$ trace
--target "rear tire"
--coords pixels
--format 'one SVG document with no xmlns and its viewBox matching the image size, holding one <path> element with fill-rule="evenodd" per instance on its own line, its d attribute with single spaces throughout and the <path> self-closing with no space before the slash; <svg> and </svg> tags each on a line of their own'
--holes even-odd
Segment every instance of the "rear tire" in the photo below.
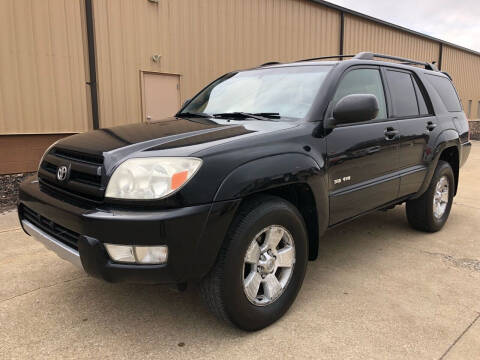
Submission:
<svg viewBox="0 0 480 360">
<path fill-rule="evenodd" d="M 442 160 L 439 160 L 430 184 L 428 188 L 423 195 L 416 199 L 410 200 L 406 202 L 406 212 L 408 221 L 411 227 L 417 230 L 428 232 L 434 232 L 438 231 L 443 227 L 447 220 L 450 212 L 453 200 L 455 185 L 455 181 L 453 171 L 449 163 Z"/>
<path fill-rule="evenodd" d="M 279 319 L 289 308 L 295 299 L 304 279 L 308 257 L 308 242 L 306 228 L 302 216 L 292 204 L 280 198 L 272 196 L 259 196 L 243 204 L 231 225 L 218 256 L 216 263 L 210 272 L 202 281 L 200 290 L 210 310 L 220 318 L 246 331 L 255 331 L 264 328 Z M 249 287 L 253 278 L 259 287 Z M 289 260 L 285 261 L 287 251 Z M 278 278 L 278 283 L 272 277 Z"/>
</svg>

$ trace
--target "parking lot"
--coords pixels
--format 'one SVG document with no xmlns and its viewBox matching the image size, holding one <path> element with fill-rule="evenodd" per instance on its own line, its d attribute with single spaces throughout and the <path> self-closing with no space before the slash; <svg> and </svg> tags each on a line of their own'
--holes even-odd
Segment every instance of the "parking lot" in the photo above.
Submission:
<svg viewBox="0 0 480 360">
<path fill-rule="evenodd" d="M 310 263 L 302 290 L 290 311 L 275 325 L 256 333 L 245 333 L 217 321 L 204 306 L 194 284 L 181 294 L 168 287 L 127 284 L 111 284 L 87 277 L 84 273 L 56 256 L 21 231 L 14 211 L 0 216 L 0 358 L 172 358 L 214 358 L 218 359 L 263 358 L 378 359 L 480 359 L 480 353 L 480 174 L 480 142 L 475 142 L 467 165 L 461 170 L 459 192 L 455 200 L 448 223 L 441 232 L 434 234 L 416 232 L 408 227 L 403 206 L 384 212 L 377 212 L 329 231 L 322 239 L 319 260 Z"/>
</svg>

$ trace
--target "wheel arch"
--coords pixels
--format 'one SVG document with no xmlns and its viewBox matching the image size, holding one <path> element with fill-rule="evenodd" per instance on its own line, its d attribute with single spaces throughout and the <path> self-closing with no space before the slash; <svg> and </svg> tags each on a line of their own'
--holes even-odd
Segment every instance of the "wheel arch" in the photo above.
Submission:
<svg viewBox="0 0 480 360">
<path fill-rule="evenodd" d="M 458 187 L 459 171 L 460 140 L 459 137 L 458 132 L 452 129 L 448 129 L 439 134 L 434 144 L 430 149 L 429 154 L 425 153 L 425 159 L 429 165 L 428 166 L 428 170 L 423 184 L 418 192 L 413 198 L 418 198 L 426 191 L 431 181 L 439 160 L 447 161 L 452 167 L 455 179 L 455 195 Z"/>
<path fill-rule="evenodd" d="M 452 168 L 454 175 L 455 182 L 454 195 L 456 195 L 458 187 L 459 175 L 459 161 L 460 163 L 459 154 L 459 150 L 457 146 L 451 146 L 444 148 L 440 155 L 439 160 L 442 160 L 448 162 Z"/>
<path fill-rule="evenodd" d="M 215 196 L 215 201 L 220 201 L 241 198 L 245 201 L 262 194 L 267 194 L 277 196 L 290 202 L 298 209 L 305 221 L 309 239 L 309 260 L 315 260 L 318 254 L 319 238 L 328 227 L 328 191 L 323 160 L 319 163 L 309 156 L 301 153 L 287 153 L 259 159 L 244 164 L 233 171 L 224 179 Z"/>
<path fill-rule="evenodd" d="M 250 195 L 250 197 L 262 194 L 267 194 L 281 198 L 289 202 L 295 206 L 302 216 L 304 220 L 308 236 L 309 248 L 308 246 L 309 260 L 314 260 L 318 257 L 319 239 L 319 218 L 314 196 L 312 190 L 308 184 L 302 183 L 297 183 L 278 187 L 259 193 Z"/>
</svg>

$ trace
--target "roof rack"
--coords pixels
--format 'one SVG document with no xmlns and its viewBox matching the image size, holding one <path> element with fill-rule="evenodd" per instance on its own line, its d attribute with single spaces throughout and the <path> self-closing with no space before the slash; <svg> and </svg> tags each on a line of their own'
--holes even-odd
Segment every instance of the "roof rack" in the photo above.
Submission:
<svg viewBox="0 0 480 360">
<path fill-rule="evenodd" d="M 336 58 L 341 58 L 354 57 L 357 55 L 334 55 L 330 56 L 325 56 L 313 58 L 299 60 L 296 62 L 303 62 L 317 60 L 327 59 Z"/>
<path fill-rule="evenodd" d="M 387 55 L 377 53 L 367 52 L 361 52 L 355 55 L 337 55 L 325 56 L 313 58 L 298 60 L 295 62 L 304 62 L 316 60 L 332 59 L 337 58 L 341 59 L 346 58 L 351 58 L 359 60 L 375 60 L 375 58 L 387 59 L 391 60 L 400 61 L 401 64 L 408 65 L 421 65 L 425 67 L 425 69 L 435 71 L 439 71 L 437 67 L 434 63 L 423 62 L 406 58 Z M 261 66 L 263 66 L 271 63 L 265 64 Z"/>
<path fill-rule="evenodd" d="M 440 72 L 447 76 L 450 80 L 453 80 L 451 76 L 448 72 L 444 71 L 442 71 Z"/>
<path fill-rule="evenodd" d="M 268 62 L 260 65 L 259 67 L 267 66 L 272 65 L 276 65 L 281 64 L 281 62 L 271 61 L 272 62 Z"/>
<path fill-rule="evenodd" d="M 403 64 L 409 64 L 420 65 L 424 66 L 428 70 L 439 71 L 435 64 L 426 62 L 423 62 L 406 58 L 399 57 L 381 54 L 369 52 L 361 52 L 354 56 L 353 59 L 368 60 L 375 60 L 375 58 L 379 58 L 399 61 Z"/>
</svg>

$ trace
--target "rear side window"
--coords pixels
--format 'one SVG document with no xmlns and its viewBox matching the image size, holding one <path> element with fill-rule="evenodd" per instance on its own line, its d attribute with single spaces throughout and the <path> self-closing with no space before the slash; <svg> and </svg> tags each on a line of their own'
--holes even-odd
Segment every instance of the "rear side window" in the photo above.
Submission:
<svg viewBox="0 0 480 360">
<path fill-rule="evenodd" d="M 380 73 L 378 69 L 365 69 L 355 69 L 347 73 L 340 82 L 334 97 L 333 103 L 334 105 L 342 98 L 348 95 L 357 94 L 371 94 L 376 96 L 379 104 L 379 111 L 376 119 L 385 119 L 387 116 L 384 89 Z"/>
<path fill-rule="evenodd" d="M 446 107 L 449 112 L 457 112 L 462 110 L 456 91 L 452 84 L 450 80 L 445 77 L 435 76 L 437 75 L 426 74 L 426 78 L 435 89 L 442 100 Z"/>
<path fill-rule="evenodd" d="M 409 73 L 389 70 L 387 70 L 387 78 L 393 104 L 393 115 L 396 117 L 400 117 L 419 116 L 419 107 L 417 101 L 417 97 L 414 85 L 414 80 Z"/>
<path fill-rule="evenodd" d="M 421 115 L 428 115 L 432 113 L 428 108 L 423 94 L 422 93 L 416 80 L 414 78 L 413 82 L 415 87 L 415 91 L 417 96 L 418 103 L 420 114 Z"/>
</svg>

